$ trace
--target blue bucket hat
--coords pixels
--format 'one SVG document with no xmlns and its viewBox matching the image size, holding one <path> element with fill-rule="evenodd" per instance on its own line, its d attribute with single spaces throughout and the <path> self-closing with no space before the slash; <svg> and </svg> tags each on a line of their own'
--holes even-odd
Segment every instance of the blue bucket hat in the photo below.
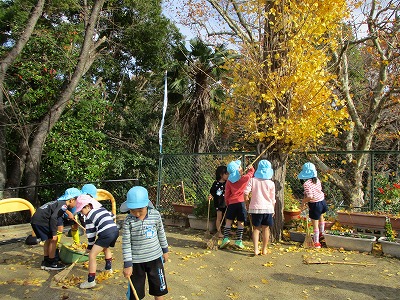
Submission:
<svg viewBox="0 0 400 300">
<path fill-rule="evenodd" d="M 134 209 L 146 207 L 149 205 L 150 201 L 148 195 L 148 190 L 143 187 L 139 186 L 135 186 L 128 191 L 127 196 L 127 200 L 123 203 L 121 204 L 120 209 L 121 212 L 126 212 L 130 210 L 130 209 Z"/>
<path fill-rule="evenodd" d="M 235 161 L 231 161 L 227 166 L 227 170 L 229 174 L 228 179 L 230 181 L 233 183 L 237 182 L 240 178 L 241 176 L 239 172 L 239 168 L 241 165 L 241 160 L 237 160 Z"/>
<path fill-rule="evenodd" d="M 97 196 L 97 189 L 95 185 L 91 184 L 85 184 L 82 188 L 81 190 L 82 194 L 86 194 L 92 196 L 94 198 L 98 197 Z"/>
<path fill-rule="evenodd" d="M 76 188 L 69 188 L 64 192 L 65 193 L 56 200 L 60 200 L 59 201 L 67 200 L 78 197 L 79 196 L 82 194 L 81 190 L 80 190 Z"/>
<path fill-rule="evenodd" d="M 303 165 L 302 170 L 298 175 L 298 178 L 301 179 L 305 180 L 306 179 L 310 179 L 316 177 L 317 177 L 317 173 L 316 168 L 314 164 L 310 162 L 308 162 Z"/>
<path fill-rule="evenodd" d="M 254 175 L 254 177 L 261 179 L 271 179 L 273 175 L 273 170 L 271 164 L 268 160 L 260 160 L 258 164 L 257 170 Z"/>
</svg>

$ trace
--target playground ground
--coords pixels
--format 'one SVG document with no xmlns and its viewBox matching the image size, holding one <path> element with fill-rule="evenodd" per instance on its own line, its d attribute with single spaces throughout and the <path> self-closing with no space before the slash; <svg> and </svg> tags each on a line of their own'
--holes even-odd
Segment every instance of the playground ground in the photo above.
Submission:
<svg viewBox="0 0 400 300">
<path fill-rule="evenodd" d="M 271 245 L 269 255 L 252 257 L 252 246 L 250 241 L 245 241 L 246 248 L 242 251 L 229 249 L 212 251 L 205 249 L 206 236 L 204 231 L 198 231 L 188 228 L 166 227 L 167 236 L 170 246 L 170 257 L 165 266 L 169 292 L 165 300 L 206 299 L 220 300 L 229 299 L 284 299 L 329 299 L 340 300 L 373 299 L 400 299 L 400 259 L 385 257 L 376 249 L 370 254 L 324 248 L 317 250 L 304 249 L 295 243 L 287 242 Z M 56 273 L 39 269 L 42 258 L 42 245 L 29 246 L 24 244 L 24 239 L 31 231 L 30 226 L 25 224 L 0 228 L 0 299 L 8 300 L 23 299 L 59 300 L 92 299 L 126 299 L 127 280 L 122 275 L 122 259 L 120 238 L 113 251 L 114 255 L 113 268 L 115 272 L 111 277 L 99 272 L 97 277 L 100 282 L 93 290 L 79 290 L 79 283 L 86 279 L 87 267 L 83 262 L 74 267 L 65 281 L 57 284 L 52 278 Z M 304 264 L 304 257 L 313 262 L 334 262 L 330 264 Z M 64 236 L 62 242 L 70 242 L 72 238 Z M 97 269 L 103 268 L 103 261 L 99 261 Z M 147 293 L 145 299 L 153 299 Z"/>
</svg>

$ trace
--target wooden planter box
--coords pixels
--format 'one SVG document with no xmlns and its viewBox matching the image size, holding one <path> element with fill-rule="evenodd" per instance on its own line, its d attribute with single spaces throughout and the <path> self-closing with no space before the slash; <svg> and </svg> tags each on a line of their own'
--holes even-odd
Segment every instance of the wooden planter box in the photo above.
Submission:
<svg viewBox="0 0 400 300">
<path fill-rule="evenodd" d="M 183 218 L 184 217 L 178 218 L 170 217 L 167 217 L 163 218 L 163 224 L 166 226 L 186 227 L 189 227 L 189 221 L 187 217 Z"/>
<path fill-rule="evenodd" d="M 372 229 L 384 229 L 386 220 L 386 216 L 382 215 L 372 215 L 363 213 L 351 212 L 337 212 L 337 218 L 340 223 L 347 226 Z"/>
<path fill-rule="evenodd" d="M 194 209 L 194 205 L 187 204 L 181 203 L 172 203 L 172 205 L 174 209 L 175 212 L 180 213 L 187 215 L 192 214 Z"/>
<path fill-rule="evenodd" d="M 203 230 L 207 230 L 207 218 L 199 218 L 194 215 L 188 215 L 189 222 L 190 226 L 190 228 Z M 216 231 L 216 227 L 215 218 L 213 218 L 209 220 L 208 228 L 210 232 L 212 232 Z"/>
<path fill-rule="evenodd" d="M 394 239 L 397 241 L 393 242 L 389 242 L 386 237 L 380 237 L 378 240 L 382 247 L 382 251 L 384 254 L 388 254 L 394 257 L 400 258 L 400 239 Z"/>
<path fill-rule="evenodd" d="M 327 247 L 334 248 L 342 248 L 346 250 L 354 251 L 367 252 L 371 252 L 373 248 L 373 245 L 376 240 L 376 237 L 371 235 L 367 235 L 364 237 L 355 237 L 360 235 L 354 234 L 350 236 L 335 235 L 327 233 L 323 233 Z"/>
<path fill-rule="evenodd" d="M 398 218 L 390 217 L 390 221 L 392 226 L 392 230 L 393 229 L 397 231 L 400 231 L 400 218 Z"/>
</svg>

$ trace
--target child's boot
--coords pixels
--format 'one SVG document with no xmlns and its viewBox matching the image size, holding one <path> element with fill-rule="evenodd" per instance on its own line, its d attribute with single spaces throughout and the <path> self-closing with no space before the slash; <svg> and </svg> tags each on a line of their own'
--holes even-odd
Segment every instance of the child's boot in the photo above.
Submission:
<svg viewBox="0 0 400 300">
<path fill-rule="evenodd" d="M 71 229 L 71 235 L 73 239 L 73 241 L 74 243 L 79 245 L 80 244 L 80 240 L 79 231 L 78 229 L 74 230 L 75 229 Z"/>
</svg>

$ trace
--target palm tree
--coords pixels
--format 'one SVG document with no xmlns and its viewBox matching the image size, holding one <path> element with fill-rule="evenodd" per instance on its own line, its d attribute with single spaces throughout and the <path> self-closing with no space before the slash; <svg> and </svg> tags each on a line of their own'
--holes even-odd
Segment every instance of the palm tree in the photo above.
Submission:
<svg viewBox="0 0 400 300">
<path fill-rule="evenodd" d="M 178 104 L 178 117 L 188 138 L 189 151 L 193 153 L 199 153 L 207 151 L 213 143 L 215 135 L 215 125 L 213 121 L 217 119 L 217 108 L 221 102 L 225 99 L 226 95 L 223 84 L 228 78 L 226 69 L 222 68 L 227 58 L 231 58 L 234 54 L 230 51 L 222 44 L 215 47 L 208 46 L 201 40 L 197 38 L 190 40 L 190 50 L 187 49 L 182 42 L 179 46 L 176 53 L 177 62 L 171 74 L 173 78 L 171 86 L 171 90 L 176 93 L 181 100 Z"/>
</svg>

